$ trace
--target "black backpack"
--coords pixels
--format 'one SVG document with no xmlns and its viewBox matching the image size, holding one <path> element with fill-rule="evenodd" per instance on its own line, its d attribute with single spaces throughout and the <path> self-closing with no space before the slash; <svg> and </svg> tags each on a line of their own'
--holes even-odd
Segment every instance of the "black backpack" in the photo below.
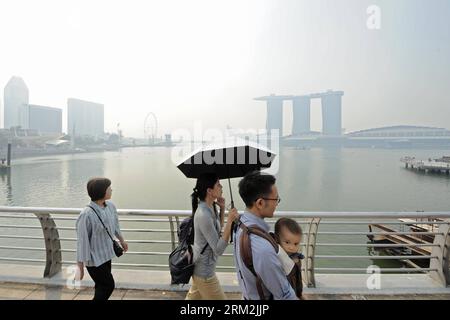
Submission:
<svg viewBox="0 0 450 320">
<path fill-rule="evenodd" d="M 194 241 L 194 233 L 195 235 L 194 228 L 194 220 L 192 216 L 191 216 L 184 219 L 179 226 L 177 232 L 179 243 L 186 241 L 188 245 L 189 244 L 192 245 Z"/>
<path fill-rule="evenodd" d="M 173 250 L 169 256 L 169 265 L 171 277 L 171 284 L 188 284 L 193 273 L 195 265 L 193 262 L 193 254 L 192 245 L 194 241 L 194 218 L 192 216 L 183 220 L 177 231 L 179 242 L 178 246 Z M 207 243 L 201 252 L 202 255 L 208 245 Z"/>
</svg>

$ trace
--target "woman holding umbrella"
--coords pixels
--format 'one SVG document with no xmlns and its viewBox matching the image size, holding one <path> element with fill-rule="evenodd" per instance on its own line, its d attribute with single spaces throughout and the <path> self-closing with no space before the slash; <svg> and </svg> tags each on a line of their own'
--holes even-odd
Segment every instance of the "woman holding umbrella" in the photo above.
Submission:
<svg viewBox="0 0 450 320">
<path fill-rule="evenodd" d="M 231 233 L 232 224 L 239 216 L 237 211 L 234 207 L 229 211 L 227 222 L 224 227 L 225 200 L 222 196 L 222 186 L 217 175 L 213 173 L 205 173 L 198 178 L 192 196 L 192 212 L 194 219 L 194 238 L 193 253 L 195 264 L 194 272 L 192 278 L 192 285 L 186 297 L 187 300 L 224 300 L 226 297 L 221 287 L 215 272 L 218 257 L 223 254 L 229 242 Z M 216 204 L 221 209 L 217 214 Z"/>
</svg>

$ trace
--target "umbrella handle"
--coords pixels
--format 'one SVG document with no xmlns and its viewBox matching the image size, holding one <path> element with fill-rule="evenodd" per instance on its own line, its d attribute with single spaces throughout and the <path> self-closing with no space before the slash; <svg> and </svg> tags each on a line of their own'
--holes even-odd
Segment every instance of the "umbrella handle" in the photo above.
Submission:
<svg viewBox="0 0 450 320">
<path fill-rule="evenodd" d="M 231 209 L 235 208 L 234 203 L 232 192 L 230 178 L 228 178 L 229 186 L 230 195 L 231 199 Z M 231 243 L 233 243 L 233 232 L 235 228 L 235 222 L 233 222 L 231 227 L 230 242 Z"/>
<path fill-rule="evenodd" d="M 234 207 L 234 204 L 232 192 L 230 178 L 228 178 L 229 188 L 231 200 L 231 209 L 235 208 Z"/>
</svg>

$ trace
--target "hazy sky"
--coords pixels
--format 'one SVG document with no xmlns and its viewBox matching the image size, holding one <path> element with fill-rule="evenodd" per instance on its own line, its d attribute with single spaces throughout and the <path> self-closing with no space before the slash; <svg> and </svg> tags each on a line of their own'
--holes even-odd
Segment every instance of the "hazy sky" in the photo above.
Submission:
<svg viewBox="0 0 450 320">
<path fill-rule="evenodd" d="M 16 75 L 24 79 L 30 91 L 30 103 L 59 107 L 66 111 L 67 98 L 72 97 L 103 103 L 105 107 L 105 130 L 114 132 L 119 121 L 126 136 L 143 136 L 145 114 L 153 111 L 158 117 L 160 134 L 179 128 L 191 128 L 195 121 L 202 121 L 204 127 L 264 128 L 265 124 L 265 104 L 252 98 L 269 94 L 303 94 L 328 90 L 343 90 L 343 127 L 348 131 L 381 126 L 403 124 L 436 126 L 450 128 L 450 1 L 446 0 L 334 0 L 174 1 L 124 1 L 0 0 L 0 88 L 4 87 L 11 76 Z M 377 4 L 381 10 L 381 30 L 371 30 L 366 27 L 368 5 Z M 312 129 L 321 130 L 320 101 L 313 101 Z M 285 103 L 285 134 L 291 130 L 291 104 Z M 3 88 L 0 93 L 3 105 Z"/>
</svg>

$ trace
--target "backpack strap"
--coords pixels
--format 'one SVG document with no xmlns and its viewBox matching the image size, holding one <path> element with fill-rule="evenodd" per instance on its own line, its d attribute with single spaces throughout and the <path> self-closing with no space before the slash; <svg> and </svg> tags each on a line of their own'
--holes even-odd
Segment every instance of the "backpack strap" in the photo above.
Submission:
<svg viewBox="0 0 450 320">
<path fill-rule="evenodd" d="M 262 285 L 263 283 L 261 278 L 256 272 L 254 268 L 250 234 L 254 234 L 267 240 L 274 248 L 275 252 L 278 252 L 278 245 L 269 233 L 258 227 L 259 226 L 253 225 L 248 227 L 239 220 L 238 226 L 242 229 L 242 233 L 240 239 L 240 252 L 241 258 L 245 265 L 252 273 L 256 278 L 256 285 L 259 296 L 261 300 L 266 300 L 264 294 Z"/>
<path fill-rule="evenodd" d="M 202 250 L 201 253 L 202 255 L 206 249 L 207 248 L 209 244 L 207 242 L 206 244 Z"/>
</svg>

